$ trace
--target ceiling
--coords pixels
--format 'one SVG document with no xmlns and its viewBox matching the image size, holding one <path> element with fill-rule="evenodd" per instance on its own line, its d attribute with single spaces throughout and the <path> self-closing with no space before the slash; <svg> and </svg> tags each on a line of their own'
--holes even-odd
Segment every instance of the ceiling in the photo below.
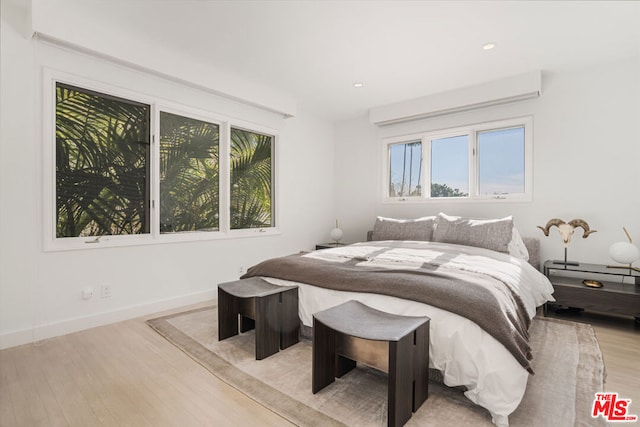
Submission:
<svg viewBox="0 0 640 427">
<path fill-rule="evenodd" d="M 294 98 L 299 108 L 332 121 L 341 120 L 364 114 L 369 108 L 536 70 L 550 73 L 614 61 L 640 54 L 640 2 L 516 1 L 192 1 L 133 0 L 122 2 L 92 0 L 96 12 L 113 27 L 198 59 L 215 67 L 272 87 Z M 491 51 L 482 48 L 487 41 L 497 44 Z M 362 82 L 364 87 L 354 88 L 353 82 Z"/>
</svg>

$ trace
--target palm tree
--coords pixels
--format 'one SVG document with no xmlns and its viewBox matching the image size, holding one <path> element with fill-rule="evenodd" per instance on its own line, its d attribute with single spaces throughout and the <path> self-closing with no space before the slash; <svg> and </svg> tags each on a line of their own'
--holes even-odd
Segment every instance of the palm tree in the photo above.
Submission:
<svg viewBox="0 0 640 427">
<path fill-rule="evenodd" d="M 389 195 L 392 197 L 417 196 L 421 196 L 421 186 L 420 184 L 422 164 L 421 141 L 416 141 L 418 142 L 403 143 L 402 163 L 401 182 L 390 182 Z M 414 178 L 415 174 L 413 169 L 414 165 L 417 169 L 417 174 L 414 184 Z M 419 152 L 415 155 L 417 156 L 416 165 L 414 163 L 414 151 Z"/>
<path fill-rule="evenodd" d="M 149 232 L 148 202 L 149 198 L 148 169 L 149 147 L 149 106 L 58 83 L 56 87 L 56 171 L 57 237 L 93 236 L 107 234 L 136 234 Z"/>
<path fill-rule="evenodd" d="M 215 124 L 164 112 L 160 112 L 160 231 L 164 233 L 201 230 L 219 230 L 219 127 Z"/>
<path fill-rule="evenodd" d="M 231 128 L 231 182 L 230 199 L 231 229 L 258 228 L 274 226 L 273 221 L 271 198 L 272 194 L 272 136 L 265 135 L 239 129 Z"/>
<path fill-rule="evenodd" d="M 150 131 L 150 106 L 58 83 L 56 87 L 56 163 L 57 237 L 69 237 L 150 233 Z M 219 230 L 219 127 L 215 124 L 161 111 L 160 116 L 160 201 L 160 232 Z M 230 212 L 232 229 L 273 226 L 272 201 L 272 136 L 234 128 L 231 132 Z"/>
</svg>

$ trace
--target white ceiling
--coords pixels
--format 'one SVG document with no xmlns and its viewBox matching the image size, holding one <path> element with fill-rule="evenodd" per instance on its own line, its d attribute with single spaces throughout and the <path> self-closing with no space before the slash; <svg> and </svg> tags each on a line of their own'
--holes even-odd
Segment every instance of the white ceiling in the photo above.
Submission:
<svg viewBox="0 0 640 427">
<path fill-rule="evenodd" d="M 297 99 L 299 108 L 333 121 L 361 115 L 369 108 L 540 69 L 549 73 L 607 62 L 640 54 L 640 2 L 514 1 L 189 1 L 134 0 L 125 2 L 102 2 L 96 11 L 116 28 L 192 56 L 215 67 L 275 88 Z M 487 42 L 496 42 L 496 48 L 487 52 L 481 48 Z M 364 87 L 358 89 L 353 87 L 355 81 L 364 82 Z"/>
</svg>

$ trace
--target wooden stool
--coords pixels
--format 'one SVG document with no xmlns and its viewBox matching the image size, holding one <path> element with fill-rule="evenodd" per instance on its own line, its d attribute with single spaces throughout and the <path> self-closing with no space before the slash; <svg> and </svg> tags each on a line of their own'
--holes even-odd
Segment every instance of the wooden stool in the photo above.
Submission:
<svg viewBox="0 0 640 427">
<path fill-rule="evenodd" d="M 218 323 L 219 341 L 238 334 L 238 315 L 240 315 L 240 332 L 245 332 L 255 328 L 255 343 L 256 359 L 261 360 L 279 351 L 297 343 L 299 338 L 298 297 L 298 286 L 280 286 L 271 284 L 258 277 L 254 277 L 225 283 L 218 284 Z"/>
<path fill-rule="evenodd" d="M 429 327 L 430 318 L 426 317 L 410 317 L 391 314 L 376 310 L 356 301 L 350 301 L 313 315 L 313 354 L 312 393 L 316 393 L 355 367 L 358 361 L 388 373 L 388 426 L 402 426 L 428 397 Z"/>
</svg>

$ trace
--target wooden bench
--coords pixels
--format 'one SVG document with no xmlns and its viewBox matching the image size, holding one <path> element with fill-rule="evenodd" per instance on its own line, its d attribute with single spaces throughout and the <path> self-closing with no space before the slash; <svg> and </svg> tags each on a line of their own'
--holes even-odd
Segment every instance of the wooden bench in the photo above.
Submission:
<svg viewBox="0 0 640 427">
<path fill-rule="evenodd" d="M 258 277 L 245 279 L 224 283 L 218 285 L 218 323 L 219 341 L 238 334 L 238 316 L 240 316 L 240 332 L 245 332 L 255 328 L 255 343 L 256 359 L 261 360 L 279 351 L 297 343 L 299 338 L 298 297 L 298 286 L 280 286 L 271 284 Z"/>
<path fill-rule="evenodd" d="M 400 316 L 379 311 L 356 301 L 349 301 L 338 306 L 313 314 L 313 330 L 312 393 L 316 393 L 354 368 L 357 361 L 388 373 L 388 426 L 402 426 L 428 397 L 429 318 Z"/>
</svg>

